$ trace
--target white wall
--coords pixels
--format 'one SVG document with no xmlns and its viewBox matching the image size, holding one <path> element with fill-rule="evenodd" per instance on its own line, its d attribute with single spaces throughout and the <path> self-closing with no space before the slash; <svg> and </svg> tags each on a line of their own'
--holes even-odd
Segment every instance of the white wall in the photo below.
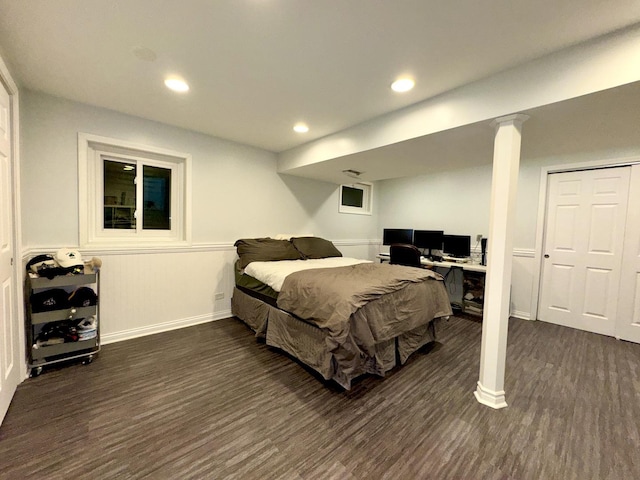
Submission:
<svg viewBox="0 0 640 480">
<path fill-rule="evenodd" d="M 337 214 L 338 190 L 337 185 L 276 174 L 276 157 L 273 153 L 154 122 L 25 90 L 22 96 L 22 160 L 23 240 L 26 245 L 78 245 L 77 134 L 83 132 L 190 153 L 193 159 L 193 243 L 232 242 L 239 237 L 272 234 L 281 231 L 310 231 L 333 238 L 368 238 L 373 231 L 374 222 L 371 217 L 361 218 Z"/>
<path fill-rule="evenodd" d="M 102 280 L 102 332 L 109 341 L 228 316 L 233 283 L 234 241 L 239 238 L 289 233 L 309 232 L 334 240 L 345 255 L 372 256 L 374 250 L 368 240 L 376 236 L 376 216 L 346 215 L 338 213 L 338 185 L 276 173 L 275 153 L 103 109 L 68 101 L 39 93 L 24 90 L 21 97 L 21 185 L 23 250 L 28 254 L 54 250 L 62 246 L 77 246 L 79 241 L 78 222 L 78 131 L 192 154 L 193 247 L 183 250 L 159 249 L 122 252 L 105 249 L 82 253 L 100 256 L 104 262 Z M 214 301 L 214 293 L 225 293 L 223 301 Z"/>
<path fill-rule="evenodd" d="M 386 180 L 378 182 L 379 204 L 379 225 L 378 238 L 381 238 L 383 228 L 404 228 L 445 230 L 449 234 L 471 235 L 474 239 L 476 234 L 488 234 L 491 175 L 491 165 L 461 170 L 457 170 L 431 175 Z"/>
</svg>

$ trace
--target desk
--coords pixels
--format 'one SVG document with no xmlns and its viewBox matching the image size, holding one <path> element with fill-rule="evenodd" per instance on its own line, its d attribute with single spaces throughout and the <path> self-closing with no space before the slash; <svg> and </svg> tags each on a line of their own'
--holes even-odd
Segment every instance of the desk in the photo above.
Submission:
<svg viewBox="0 0 640 480">
<path fill-rule="evenodd" d="M 486 273 L 487 266 L 469 262 L 465 262 L 433 261 L 425 257 L 421 257 L 421 264 L 427 266 L 431 266 L 447 268 L 460 268 L 467 271 L 470 271 Z M 391 257 L 387 254 L 379 254 L 375 257 L 381 260 L 381 262 L 389 261 Z"/>
<path fill-rule="evenodd" d="M 464 263 L 460 262 L 434 261 L 432 261 L 424 257 L 421 257 L 421 264 L 427 266 L 432 266 L 446 268 L 460 268 L 465 271 L 481 272 L 486 274 L 487 268 L 486 266 L 469 262 Z"/>
<path fill-rule="evenodd" d="M 459 299 L 452 299 L 452 305 L 459 308 L 464 312 L 481 316 L 483 312 L 484 292 L 485 275 L 487 270 L 486 266 L 469 262 L 463 263 L 444 261 L 434 261 L 430 260 L 425 257 L 421 257 L 421 264 L 425 266 L 452 270 L 453 269 L 460 269 L 462 272 L 462 293 Z M 456 291 L 455 278 L 454 273 L 454 280 L 447 282 L 447 288 L 451 294 L 451 285 Z M 382 262 L 389 261 L 389 255 L 382 254 L 378 254 L 377 257 Z M 449 275 L 444 275 L 445 279 Z"/>
</svg>

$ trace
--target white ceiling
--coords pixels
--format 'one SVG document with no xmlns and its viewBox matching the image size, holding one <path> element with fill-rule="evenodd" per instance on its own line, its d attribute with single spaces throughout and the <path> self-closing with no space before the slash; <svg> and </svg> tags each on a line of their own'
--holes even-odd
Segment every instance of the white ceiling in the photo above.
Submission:
<svg viewBox="0 0 640 480">
<path fill-rule="evenodd" d="M 21 87 L 118 111 L 279 152 L 398 109 L 576 43 L 640 22 L 639 0 L 265 0 L 22 0 L 0 0 L 0 53 Z M 413 75 L 417 83 L 415 90 L 399 96 L 388 89 L 392 79 L 401 74 Z M 188 94 L 178 95 L 164 88 L 163 79 L 170 74 L 182 76 L 192 87 Z M 156 53 L 156 61 L 140 60 L 134 53 L 134 47 L 146 47 Z M 307 121 L 312 131 L 302 136 L 291 130 L 296 121 Z M 474 137 L 473 127 L 463 135 Z M 471 147 L 460 145 L 461 153 Z M 446 131 L 440 140 L 448 141 Z"/>
</svg>

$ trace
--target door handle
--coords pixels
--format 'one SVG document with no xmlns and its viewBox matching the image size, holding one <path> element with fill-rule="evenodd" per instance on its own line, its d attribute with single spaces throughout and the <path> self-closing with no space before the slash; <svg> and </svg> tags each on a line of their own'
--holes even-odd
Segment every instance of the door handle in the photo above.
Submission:
<svg viewBox="0 0 640 480">
<path fill-rule="evenodd" d="M 549 257 L 548 253 L 547 255 L 546 253 L 544 256 L 545 259 L 548 259 Z"/>
</svg>

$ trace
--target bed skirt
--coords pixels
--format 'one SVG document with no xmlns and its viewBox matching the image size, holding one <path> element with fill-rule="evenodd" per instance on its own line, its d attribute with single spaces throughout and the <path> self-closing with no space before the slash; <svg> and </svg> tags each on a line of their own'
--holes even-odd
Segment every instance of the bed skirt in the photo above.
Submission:
<svg viewBox="0 0 640 480">
<path fill-rule="evenodd" d="M 410 355 L 425 345 L 435 340 L 436 318 L 426 324 L 375 345 L 375 353 L 373 357 L 364 357 L 357 367 L 346 370 L 341 368 L 336 360 L 335 355 L 343 352 L 330 351 L 325 331 L 286 312 L 255 298 L 236 287 L 231 302 L 233 315 L 245 322 L 255 333 L 256 337 L 265 339 L 267 345 L 283 350 L 317 372 L 326 380 L 333 380 L 346 389 L 350 389 L 352 380 L 364 374 L 374 374 L 382 376 L 398 364 L 404 364 Z"/>
</svg>

